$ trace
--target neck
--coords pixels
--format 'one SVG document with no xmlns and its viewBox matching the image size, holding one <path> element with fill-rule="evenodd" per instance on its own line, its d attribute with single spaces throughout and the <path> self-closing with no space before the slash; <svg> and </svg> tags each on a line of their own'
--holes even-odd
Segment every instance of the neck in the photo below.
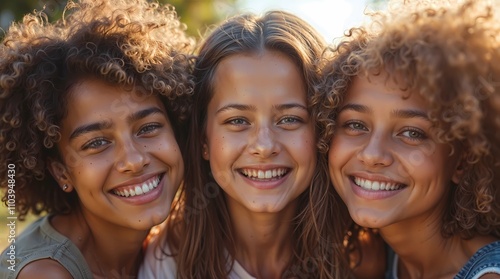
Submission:
<svg viewBox="0 0 500 279">
<path fill-rule="evenodd" d="M 268 213 L 250 212 L 240 204 L 228 200 L 228 205 L 231 217 L 235 240 L 235 249 L 236 253 L 235 258 L 243 267 L 249 273 L 258 278 L 280 278 L 287 267 L 293 252 L 292 229 L 292 222 L 296 212 L 297 203 L 293 202 L 279 212 Z"/>
<path fill-rule="evenodd" d="M 142 248 L 143 242 L 149 231 L 140 231 L 119 226 L 80 212 L 76 212 L 70 215 L 60 216 L 67 220 L 61 220 L 66 224 L 68 236 L 76 245 L 81 251 L 93 273 L 95 278 L 134 278 L 136 277 L 140 263 L 142 259 Z"/>
<path fill-rule="evenodd" d="M 478 249 L 492 241 L 490 237 L 476 237 L 470 240 L 465 240 L 457 235 L 447 238 L 442 235 L 441 230 L 441 224 L 440 220 L 429 221 L 429 218 L 425 220 L 418 220 L 406 221 L 383 228 L 380 231 L 381 235 L 398 256 L 398 276 L 400 279 L 411 278 L 451 278 L 456 275 Z"/>
</svg>

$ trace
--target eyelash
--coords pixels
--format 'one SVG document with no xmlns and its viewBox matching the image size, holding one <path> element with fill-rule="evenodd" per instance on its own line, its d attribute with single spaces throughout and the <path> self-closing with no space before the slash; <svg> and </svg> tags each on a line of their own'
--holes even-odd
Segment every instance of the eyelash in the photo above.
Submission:
<svg viewBox="0 0 500 279">
<path fill-rule="evenodd" d="M 286 124 L 290 125 L 298 123 L 302 123 L 305 122 L 300 118 L 295 116 L 286 116 L 282 118 L 278 121 L 278 125 L 280 123 L 287 125 Z M 283 122 L 286 120 L 294 120 L 291 122 Z"/>
<path fill-rule="evenodd" d="M 401 135 L 408 132 L 411 133 L 417 133 L 417 135 L 416 137 L 408 136 L 403 136 L 413 141 L 419 141 L 424 140 L 428 138 L 426 134 L 421 130 L 416 128 L 411 127 L 407 127 L 400 133 Z"/>
<path fill-rule="evenodd" d="M 95 138 L 84 144 L 81 149 L 84 150 L 93 149 L 97 149 L 103 146 L 105 144 L 103 144 L 96 146 L 95 145 L 99 142 L 104 142 L 109 143 L 109 141 L 103 138 Z"/>
<path fill-rule="evenodd" d="M 397 134 L 411 141 L 418 142 L 427 139 L 428 137 L 425 132 L 420 129 L 419 129 L 412 127 L 405 127 L 404 130 Z M 357 121 L 347 121 L 342 127 L 350 130 L 355 132 L 362 131 L 369 131 L 366 127 L 363 122 Z M 414 133 L 415 136 L 407 135 L 403 135 L 406 133 Z M 356 128 L 355 125 L 360 125 Z"/>
<path fill-rule="evenodd" d="M 233 118 L 228 120 L 224 123 L 238 126 L 244 125 L 249 123 L 248 122 L 246 119 L 242 118 Z M 236 122 L 240 122 L 241 123 L 236 123 Z"/>
<path fill-rule="evenodd" d="M 149 129 L 143 133 L 141 134 L 148 134 L 153 132 L 157 130 L 158 129 L 163 127 L 163 125 L 159 123 L 150 123 L 145 125 L 140 129 L 138 134 L 140 135 L 143 130 Z"/>
<path fill-rule="evenodd" d="M 81 148 L 82 150 L 97 149 L 101 148 L 101 147 L 110 142 L 110 141 L 104 138 L 100 137 L 101 138 L 95 138 L 85 143 Z M 163 125 L 159 123 L 150 123 L 141 127 L 139 131 L 138 135 L 141 135 L 153 133 L 158 129 L 162 127 L 163 127 Z M 106 143 L 102 144 L 97 145 L 98 143 L 102 143 L 104 142 Z"/>
<path fill-rule="evenodd" d="M 347 121 L 342 127 L 355 131 L 363 130 L 366 131 L 367 129 L 364 124 L 363 122 L 357 121 Z M 352 126 L 357 125 L 363 126 L 361 127 L 363 128 L 356 128 Z"/>
</svg>

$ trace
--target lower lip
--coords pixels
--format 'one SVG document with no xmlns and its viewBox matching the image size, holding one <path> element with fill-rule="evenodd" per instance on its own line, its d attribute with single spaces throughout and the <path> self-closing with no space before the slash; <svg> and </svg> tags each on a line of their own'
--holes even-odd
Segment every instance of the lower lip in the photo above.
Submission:
<svg viewBox="0 0 500 279">
<path fill-rule="evenodd" d="M 351 180 L 349 179 L 351 186 L 353 192 L 358 196 L 364 199 L 371 200 L 379 200 L 389 198 L 396 195 L 400 193 L 405 188 L 402 188 L 398 190 L 389 190 L 391 191 L 383 190 L 368 190 L 361 187 L 357 185 Z"/>
<path fill-rule="evenodd" d="M 158 184 L 158 186 L 152 190 L 145 194 L 140 195 L 131 197 L 132 196 L 126 197 L 124 197 L 113 194 L 116 197 L 125 202 L 135 205 L 141 205 L 149 203 L 157 199 L 161 194 L 163 190 L 164 183 L 166 175 L 165 174 Z"/>
<path fill-rule="evenodd" d="M 280 186 L 288 177 L 290 173 L 290 170 L 287 174 L 279 179 L 275 180 L 270 180 L 266 181 L 258 180 L 251 179 L 240 173 L 239 173 L 248 184 L 253 187 L 262 190 L 269 190 L 274 189 Z"/>
</svg>

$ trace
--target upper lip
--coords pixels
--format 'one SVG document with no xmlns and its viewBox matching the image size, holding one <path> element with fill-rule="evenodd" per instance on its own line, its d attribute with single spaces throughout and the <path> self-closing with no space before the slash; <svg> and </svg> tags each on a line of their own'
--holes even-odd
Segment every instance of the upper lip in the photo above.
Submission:
<svg viewBox="0 0 500 279">
<path fill-rule="evenodd" d="M 125 181 L 119 184 L 115 185 L 112 189 L 112 190 L 117 188 L 135 185 L 141 184 L 150 179 L 161 175 L 166 172 L 158 172 L 154 173 L 150 173 L 139 176 Z"/>
</svg>

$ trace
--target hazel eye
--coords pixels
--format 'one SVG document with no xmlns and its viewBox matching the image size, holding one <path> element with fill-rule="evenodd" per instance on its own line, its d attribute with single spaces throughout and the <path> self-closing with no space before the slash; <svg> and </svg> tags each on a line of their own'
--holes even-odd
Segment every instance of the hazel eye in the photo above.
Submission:
<svg viewBox="0 0 500 279">
<path fill-rule="evenodd" d="M 233 125 L 245 125 L 250 124 L 245 119 L 241 118 L 235 118 L 228 120 L 226 123 Z"/>
<path fill-rule="evenodd" d="M 111 142 L 103 138 L 97 138 L 89 141 L 84 144 L 81 149 L 84 150 L 97 149 L 101 148 L 106 145 L 110 143 Z"/>
<path fill-rule="evenodd" d="M 412 128 L 408 128 L 399 134 L 402 136 L 411 139 L 416 139 L 420 140 L 427 139 L 427 135 L 422 131 L 419 129 Z"/>
<path fill-rule="evenodd" d="M 298 117 L 292 116 L 286 116 L 279 120 L 278 124 L 290 124 L 303 123 L 302 119 Z"/>
<path fill-rule="evenodd" d="M 159 123 L 150 123 L 141 127 L 141 128 L 139 131 L 138 135 L 149 134 L 156 132 L 159 129 L 163 127 L 163 125 Z"/>
<path fill-rule="evenodd" d="M 361 131 L 366 131 L 368 130 L 364 124 L 358 121 L 350 121 L 346 123 L 345 122 L 344 127 L 355 131 L 356 131 L 363 130 Z"/>
</svg>

